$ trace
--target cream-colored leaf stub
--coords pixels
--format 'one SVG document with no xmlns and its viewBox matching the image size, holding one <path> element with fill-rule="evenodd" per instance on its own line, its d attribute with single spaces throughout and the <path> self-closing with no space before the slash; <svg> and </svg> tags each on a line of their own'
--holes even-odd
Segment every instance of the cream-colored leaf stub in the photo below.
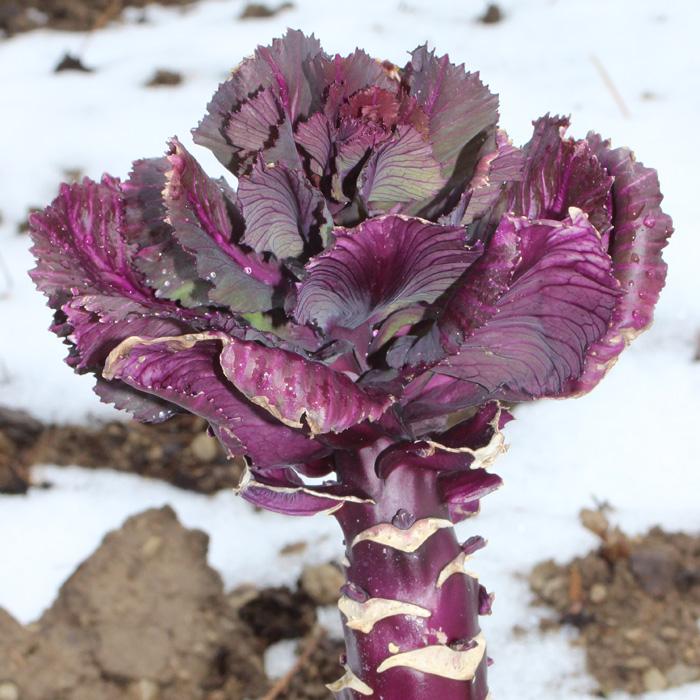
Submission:
<svg viewBox="0 0 700 700">
<path fill-rule="evenodd" d="M 431 612 L 423 607 L 410 603 L 384 598 L 370 598 L 364 602 L 355 601 L 346 596 L 342 596 L 338 603 L 339 610 L 347 617 L 346 627 L 368 634 L 373 628 L 376 622 L 385 618 L 397 615 L 411 615 L 425 618 L 430 617 Z"/>
<path fill-rule="evenodd" d="M 347 556 L 344 556 L 342 560 L 341 561 L 342 566 L 346 567 L 344 568 L 349 568 L 351 567 L 351 563 Z"/>
<path fill-rule="evenodd" d="M 482 633 L 474 638 L 476 646 L 470 650 L 456 651 L 445 645 L 433 645 L 392 655 L 383 661 L 376 670 L 380 673 L 395 667 L 405 667 L 450 679 L 467 681 L 472 679 L 485 654 L 486 642 Z"/>
<path fill-rule="evenodd" d="M 475 574 L 466 570 L 465 567 L 466 563 L 471 557 L 462 552 L 456 558 L 451 561 L 441 570 L 436 583 L 436 588 L 440 589 L 447 579 L 454 574 L 463 574 L 474 578 L 478 578 Z"/>
<path fill-rule="evenodd" d="M 414 552 L 432 535 L 439 530 L 444 528 L 453 527 L 453 523 L 449 520 L 436 518 L 426 518 L 417 521 L 409 528 L 405 530 L 397 527 L 391 523 L 381 523 L 371 527 L 359 533 L 353 540 L 351 548 L 362 541 L 371 541 L 405 552 Z"/>
<path fill-rule="evenodd" d="M 350 689 L 367 696 L 373 695 L 373 690 L 353 673 L 347 666 L 345 666 L 346 672 L 341 678 L 333 683 L 325 685 L 327 688 L 333 692 L 340 692 L 345 689 Z"/>
</svg>

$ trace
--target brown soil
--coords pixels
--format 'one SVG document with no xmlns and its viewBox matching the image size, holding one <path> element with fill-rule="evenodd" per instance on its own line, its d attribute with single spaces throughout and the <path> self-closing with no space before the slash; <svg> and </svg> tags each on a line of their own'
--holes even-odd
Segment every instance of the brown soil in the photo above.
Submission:
<svg viewBox="0 0 700 700">
<path fill-rule="evenodd" d="M 0 0 L 0 32 L 9 36 L 39 28 L 45 28 L 70 31 L 94 31 L 119 18 L 126 7 L 143 8 L 150 4 L 157 4 L 167 6 L 183 6 L 193 4 L 197 0 Z M 294 6 L 291 2 L 284 2 L 275 6 L 257 3 L 248 3 L 239 14 L 239 19 L 255 19 L 272 17 Z"/>
<path fill-rule="evenodd" d="M 36 622 L 24 628 L 0 608 L 0 698 L 20 700 L 235 700 L 262 697 L 281 700 L 307 700 L 329 696 L 325 684 L 337 679 L 342 670 L 338 664 L 340 645 L 322 636 L 316 627 L 315 602 L 306 592 L 281 589 L 258 591 L 250 587 L 225 595 L 219 575 L 206 562 L 208 539 L 203 532 L 182 528 L 170 507 L 146 512 L 128 519 L 121 529 L 108 534 L 96 552 L 64 583 L 53 606 Z M 276 690 L 264 675 L 262 653 L 275 640 L 300 637 L 312 653 Z"/>
<path fill-rule="evenodd" d="M 123 9 L 127 7 L 143 8 L 149 4 L 158 4 L 168 6 L 181 6 L 190 4 L 195 0 L 0 0 L 0 28 L 9 36 L 41 27 L 60 30 L 75 31 L 91 31 L 99 28 L 120 16 Z"/>
<path fill-rule="evenodd" d="M 601 511 L 582 511 L 584 525 L 601 537 L 601 548 L 563 566 L 550 561 L 539 564 L 530 575 L 530 585 L 541 603 L 551 606 L 557 614 L 556 620 L 544 620 L 543 629 L 573 624 L 579 631 L 579 643 L 585 647 L 588 671 L 597 679 L 602 697 L 619 688 L 634 693 L 664 689 L 700 679 L 700 538 L 682 534 L 669 534 L 656 527 L 641 537 L 627 537 L 616 528 L 612 528 Z"/>
<path fill-rule="evenodd" d="M 0 407 L 0 493 L 25 493 L 30 485 L 29 467 L 38 464 L 74 465 L 94 468 L 109 467 L 167 481 L 179 487 L 204 493 L 210 493 L 237 486 L 243 467 L 243 460 L 228 460 L 217 440 L 206 433 L 206 421 L 191 415 L 180 415 L 158 425 L 146 425 L 134 421 L 125 423 L 115 422 L 86 427 L 78 425 L 45 425 L 25 413 Z"/>
</svg>

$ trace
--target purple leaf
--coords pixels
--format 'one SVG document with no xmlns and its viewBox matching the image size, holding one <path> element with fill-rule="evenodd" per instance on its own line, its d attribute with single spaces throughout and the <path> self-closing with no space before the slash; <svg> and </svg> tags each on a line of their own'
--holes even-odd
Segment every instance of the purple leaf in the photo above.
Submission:
<svg viewBox="0 0 700 700">
<path fill-rule="evenodd" d="M 166 157 L 136 161 L 133 165 L 129 178 L 122 186 L 124 197 L 124 213 L 123 234 L 125 239 L 134 243 L 139 249 L 134 258 L 134 264 L 144 276 L 148 285 L 156 291 L 156 296 L 178 302 L 186 307 L 206 306 L 209 302 L 207 294 L 211 287 L 210 283 L 198 277 L 194 256 L 185 251 L 174 236 L 172 227 L 166 220 L 167 212 L 162 194 L 166 184 L 166 174 L 172 166 Z"/>
<path fill-rule="evenodd" d="M 442 165 L 444 177 L 448 179 L 462 179 L 470 168 L 465 168 L 465 155 L 475 149 L 480 134 L 495 129 L 498 116 L 497 112 L 498 100 L 482 83 L 477 74 L 466 73 L 463 65 L 457 66 L 450 63 L 447 55 L 437 59 L 434 51 L 428 52 L 427 47 L 423 46 L 413 51 L 411 62 L 410 95 L 415 97 L 429 118 L 430 140 L 436 160 Z"/>
<path fill-rule="evenodd" d="M 307 38 L 302 32 L 289 30 L 283 38 L 274 40 L 270 47 L 258 47 L 253 57 L 244 60 L 233 72 L 230 78 L 220 86 L 208 106 L 208 112 L 194 133 L 195 142 L 211 149 L 222 163 L 239 175 L 240 160 L 237 155 L 238 151 L 263 150 L 257 145 L 269 129 L 283 123 L 278 112 L 275 122 L 271 121 L 275 113 L 272 100 L 265 96 L 254 108 L 242 110 L 241 105 L 258 95 L 261 89 L 270 93 L 283 110 L 290 129 L 301 119 L 320 109 L 320 98 L 325 86 L 321 65 L 324 58 L 319 42 L 312 36 Z M 228 127 L 234 114 L 244 110 L 238 126 Z M 248 125 L 253 126 L 252 133 L 247 130 Z M 239 136 L 243 137 L 242 143 L 238 143 Z"/>
<path fill-rule="evenodd" d="M 37 267 L 29 273 L 39 289 L 48 297 L 51 308 L 58 310 L 73 297 L 97 294 L 123 296 L 143 301 L 152 296 L 132 267 L 135 246 L 123 240 L 120 231 L 122 220 L 122 196 L 118 180 L 105 175 L 100 184 L 86 178 L 82 184 L 62 185 L 59 195 L 47 209 L 30 216 L 30 232 L 34 244 L 32 251 L 37 259 Z"/>
<path fill-rule="evenodd" d="M 384 479 L 397 468 L 404 467 L 433 470 L 443 474 L 464 471 L 479 471 L 479 467 L 490 467 L 506 450 L 500 428 L 510 419 L 510 415 L 502 410 L 498 402 L 493 401 L 485 404 L 470 418 L 461 422 L 439 435 L 412 442 L 397 442 L 382 452 L 378 457 L 375 464 L 375 470 L 379 478 Z"/>
<path fill-rule="evenodd" d="M 592 225 L 604 236 L 610 228 L 610 216 L 608 208 L 612 179 L 594 155 L 588 143 L 583 140 L 564 139 L 564 134 L 569 125 L 569 119 L 545 116 L 534 122 L 534 133 L 532 139 L 523 149 L 524 166 L 522 184 L 513 190 L 511 210 L 517 215 L 524 215 L 531 219 L 552 219 L 561 220 L 567 216 L 569 207 L 577 207 L 587 214 Z"/>
<path fill-rule="evenodd" d="M 482 218 L 499 200 L 502 196 L 506 185 L 522 179 L 522 155 L 520 150 L 514 147 L 503 130 L 499 129 L 496 132 L 496 150 L 487 149 L 477 163 L 467 189 L 462 196 L 458 205 L 447 215 L 440 217 L 439 222 L 449 225 L 467 225 Z"/>
<path fill-rule="evenodd" d="M 337 137 L 335 128 L 324 113 L 315 113 L 307 121 L 299 124 L 296 130 L 294 137 L 296 144 L 308 158 L 308 164 L 304 164 L 308 172 L 321 178 L 329 174 L 330 166 L 334 151 L 334 143 Z"/>
<path fill-rule="evenodd" d="M 432 156 L 430 145 L 426 143 L 420 133 L 413 127 L 405 125 L 397 127 L 394 137 L 386 141 L 374 151 L 361 172 L 358 181 L 360 195 L 369 206 L 371 212 L 380 211 L 390 212 L 397 203 L 413 203 L 432 198 L 445 183 L 440 173 L 440 166 Z"/>
<path fill-rule="evenodd" d="M 242 230 L 242 221 L 239 214 L 218 183 L 209 178 L 194 159 L 177 140 L 173 140 L 169 159 L 172 169 L 168 174 L 165 198 L 169 221 L 179 242 L 195 256 L 198 275 L 212 283 L 213 287 L 208 296 L 214 303 L 230 306 L 235 312 L 250 312 L 267 311 L 273 307 L 283 281 L 281 268 L 272 262 L 266 262 L 253 251 L 246 252 L 235 243 Z"/>
<path fill-rule="evenodd" d="M 509 286 L 513 272 L 519 258 L 519 234 L 514 227 L 501 226 L 494 232 L 487 249 L 469 268 L 434 312 L 435 323 L 420 336 L 408 335 L 394 342 L 387 355 L 387 360 L 392 367 L 400 368 L 405 366 L 428 367 L 438 362 L 447 355 L 456 353 L 466 338 L 498 312 L 497 302 Z"/>
<path fill-rule="evenodd" d="M 160 338 L 130 338 L 115 349 L 106 362 L 104 373 L 106 379 L 119 379 L 138 390 L 151 394 L 206 419 L 220 438 L 231 455 L 248 455 L 255 464 L 261 467 L 272 467 L 315 459 L 324 455 L 329 450 L 316 441 L 312 441 L 300 431 L 294 430 L 276 420 L 266 411 L 252 403 L 222 375 L 220 359 L 222 341 L 228 337 L 220 333 L 204 333 Z"/>
<path fill-rule="evenodd" d="M 470 469 L 439 476 L 439 483 L 446 501 L 450 507 L 451 515 L 460 514 L 456 522 L 477 513 L 480 500 L 503 485 L 503 481 L 498 475 L 489 473 L 484 468 Z"/>
<path fill-rule="evenodd" d="M 603 377 L 629 342 L 652 324 L 653 310 L 665 281 L 667 267 L 662 258 L 661 252 L 673 230 L 671 218 L 660 209 L 662 199 L 656 171 L 636 162 L 632 153 L 627 148 L 611 149 L 608 141 L 604 141 L 597 135 L 589 134 L 588 142 L 602 164 L 614 179 L 612 190 L 612 207 L 614 234 L 610 238 L 609 251 L 613 261 L 613 273 L 620 282 L 624 294 L 616 302 L 608 332 L 593 344 L 588 352 L 583 376 L 570 382 L 566 390 L 567 395 L 578 395 L 589 392 Z"/>
<path fill-rule="evenodd" d="M 78 349 L 81 355 L 73 360 L 69 358 L 69 364 L 82 371 L 100 371 L 109 353 L 122 341 L 135 334 L 148 334 L 154 336 L 180 334 L 190 330 L 185 321 L 174 318 L 164 309 L 159 309 L 163 316 L 159 315 L 157 307 L 117 296 L 94 295 L 78 297 L 64 305 L 63 309 L 68 323 L 72 329 L 69 339 Z"/>
<path fill-rule="evenodd" d="M 313 323 L 325 330 L 335 326 L 355 328 L 371 318 L 374 324 L 400 308 L 423 302 L 432 303 L 459 277 L 479 253 L 465 246 L 463 229 L 456 227 L 444 227 L 421 220 L 397 216 L 371 218 L 354 229 L 336 230 L 336 242 L 332 248 L 308 264 L 309 274 L 299 288 L 296 316 L 300 323 Z"/>
<path fill-rule="evenodd" d="M 56 311 L 54 331 L 67 339 L 73 347 L 67 361 L 79 371 L 99 371 L 105 358 L 114 346 L 137 331 L 156 334 L 182 332 L 183 323 L 172 319 L 173 306 L 168 302 L 155 299 L 151 290 L 142 282 L 133 266 L 134 245 L 126 242 L 120 232 L 123 224 L 121 191 L 116 180 L 106 177 L 99 184 L 87 179 L 81 184 L 62 187 L 61 192 L 48 209 L 31 217 L 31 234 L 34 241 L 33 251 L 38 260 L 36 269 L 30 272 L 38 288 L 49 297 L 49 305 Z"/>
<path fill-rule="evenodd" d="M 280 128 L 284 121 L 286 116 L 280 103 L 271 89 L 261 89 L 253 96 L 243 102 L 237 111 L 230 114 L 225 124 L 224 131 L 228 142 L 233 145 L 229 149 L 231 160 L 228 167 L 237 175 L 247 174 L 256 160 L 258 153 L 269 147 L 279 138 Z"/>
<path fill-rule="evenodd" d="M 119 380 L 108 380 L 98 377 L 94 390 L 104 404 L 113 404 L 117 409 L 128 411 L 138 421 L 149 423 L 160 423 L 181 412 L 180 407 L 152 395 L 139 391 Z"/>
<path fill-rule="evenodd" d="M 523 218 L 504 217 L 500 226 L 509 235 L 516 234 L 519 240 L 517 252 L 511 251 L 512 276 L 508 287 L 496 301 L 494 314 L 469 335 L 456 353 L 446 358 L 405 388 L 407 400 L 417 399 L 415 404 L 406 408 L 407 419 L 438 415 L 481 403 L 492 398 L 518 401 L 560 395 L 567 382 L 580 376 L 588 347 L 606 333 L 614 305 L 620 295 L 619 284 L 612 274 L 612 262 L 601 246 L 600 236 L 581 211 L 570 209 L 570 217 L 562 222 L 546 221 L 528 221 Z"/>
<path fill-rule="evenodd" d="M 299 257 L 306 247 L 314 246 L 319 250 L 323 249 L 328 243 L 332 227 L 332 221 L 323 197 L 319 191 L 313 188 L 301 171 L 292 171 L 281 165 L 256 167 L 250 176 L 239 181 L 239 197 L 247 228 L 241 243 L 251 246 L 258 254 L 269 250 L 278 258 Z"/>
<path fill-rule="evenodd" d="M 322 363 L 307 360 L 298 354 L 275 348 L 266 348 L 256 343 L 227 338 L 221 356 L 221 365 L 228 380 L 251 401 L 262 407 L 282 423 L 297 428 L 307 426 L 313 434 L 340 432 L 358 423 L 377 420 L 396 399 L 390 395 L 369 389 L 364 390 L 343 374 L 335 372 Z"/>
<path fill-rule="evenodd" d="M 346 57 L 336 55 L 333 59 L 322 61 L 322 69 L 326 83 L 330 85 L 329 96 L 325 103 L 324 108 L 328 117 L 334 120 L 337 118 L 341 105 L 353 95 L 366 88 L 372 86 L 395 93 L 398 89 L 400 84 L 398 67 L 387 61 L 381 62 L 372 58 L 359 48 L 355 52 Z"/>
<path fill-rule="evenodd" d="M 309 516 L 321 513 L 329 514 L 341 507 L 347 502 L 372 502 L 367 496 L 357 494 L 355 489 L 335 483 L 321 486 L 312 486 L 304 484 L 293 469 L 247 469 L 237 491 L 243 498 L 256 506 L 275 512 L 291 515 Z"/>
<path fill-rule="evenodd" d="M 391 136 L 389 131 L 380 126 L 372 125 L 364 126 L 356 120 L 342 122 L 336 138 L 336 153 L 332 178 L 332 197 L 339 202 L 350 202 L 356 194 L 357 180 L 360 171 L 373 149 Z"/>
</svg>

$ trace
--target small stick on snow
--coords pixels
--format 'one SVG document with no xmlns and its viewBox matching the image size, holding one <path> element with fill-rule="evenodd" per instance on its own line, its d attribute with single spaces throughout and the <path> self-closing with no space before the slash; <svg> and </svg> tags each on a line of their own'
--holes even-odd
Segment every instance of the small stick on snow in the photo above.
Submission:
<svg viewBox="0 0 700 700">
<path fill-rule="evenodd" d="M 287 686 L 291 680 L 299 671 L 309 659 L 312 654 L 326 636 L 327 632 L 324 628 L 319 628 L 317 632 L 304 650 L 300 655 L 293 667 L 281 678 L 275 683 L 272 687 L 260 700 L 275 700 L 279 695 Z"/>
<path fill-rule="evenodd" d="M 598 59 L 596 55 L 591 54 L 590 59 L 608 89 L 612 95 L 624 118 L 631 118 L 631 114 L 626 105 L 621 95 L 609 74 Z"/>
</svg>

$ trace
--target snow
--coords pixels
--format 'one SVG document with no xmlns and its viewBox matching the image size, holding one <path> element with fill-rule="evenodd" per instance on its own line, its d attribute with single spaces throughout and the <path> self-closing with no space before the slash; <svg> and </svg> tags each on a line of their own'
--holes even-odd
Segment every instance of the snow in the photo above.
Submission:
<svg viewBox="0 0 700 700">
<path fill-rule="evenodd" d="M 215 87 L 246 54 L 292 27 L 317 34 L 327 52 L 349 53 L 358 45 L 371 54 L 404 64 L 407 51 L 424 42 L 480 74 L 501 99 L 501 122 L 517 145 L 529 139 L 531 120 L 547 112 L 572 114 L 572 134 L 581 137 L 591 128 L 636 151 L 638 159 L 657 169 L 677 232 L 665 255 L 670 273 L 652 330 L 634 342 L 602 384 L 586 398 L 517 407 L 517 420 L 505 429 L 512 449 L 498 467 L 507 484 L 484 501 L 480 516 L 459 526 L 462 535 L 483 534 L 490 542 L 473 563 L 486 586 L 497 593 L 494 615 L 482 622 L 496 663 L 489 674 L 493 695 L 500 700 L 591 698 L 596 684 L 585 674 L 583 654 L 565 633 L 540 635 L 523 575 L 537 562 L 551 556 L 562 562 L 596 545 L 578 522 L 578 510 L 606 501 L 615 508 L 613 520 L 631 533 L 656 525 L 697 534 L 700 529 L 700 476 L 696 454 L 700 363 L 693 361 L 700 330 L 699 286 L 694 266 L 700 255 L 696 216 L 698 178 L 688 141 L 700 119 L 700 52 L 696 35 L 700 5 L 691 2 L 639 0 L 502 0 L 505 20 L 495 25 L 476 24 L 487 3 L 458 0 L 354 0 L 351 4 L 304 0 L 272 19 L 237 21 L 243 1 L 206 0 L 183 10 L 150 7 L 91 35 L 39 32 L 0 41 L 0 85 L 4 86 L 0 114 L 0 320 L 0 405 L 27 410 L 42 420 L 72 422 L 116 418 L 117 412 L 96 400 L 89 377 L 76 377 L 62 361 L 65 347 L 46 331 L 51 316 L 25 273 L 33 265 L 26 236 L 16 233 L 29 208 L 48 205 L 69 169 L 97 178 L 104 170 L 124 178 L 133 159 L 162 154 L 166 139 L 176 133 L 212 175 L 224 174 L 212 155 L 191 144 L 189 129 L 197 124 Z M 331 518 L 294 519 L 256 511 L 229 492 L 207 497 L 179 491 L 164 484 L 106 470 L 99 472 L 46 466 L 34 469 L 35 482 L 51 481 L 53 489 L 33 489 L 27 497 L 0 497 L 0 604 L 24 623 L 35 620 L 50 603 L 62 581 L 97 545 L 104 534 L 146 507 L 172 504 L 185 526 L 201 528 L 211 535 L 210 559 L 229 587 L 252 580 L 264 584 L 293 583 L 304 565 L 341 557 L 340 532 Z M 144 88 L 157 67 L 183 72 L 184 82 L 178 87 Z M 700 683 L 645 696 L 647 700 L 690 700 L 699 696 Z M 52 72 L 66 51 L 80 56 L 94 73 Z M 304 540 L 311 544 L 301 555 L 281 556 L 284 544 Z M 529 631 L 520 639 L 512 634 L 516 624 Z"/>
</svg>

